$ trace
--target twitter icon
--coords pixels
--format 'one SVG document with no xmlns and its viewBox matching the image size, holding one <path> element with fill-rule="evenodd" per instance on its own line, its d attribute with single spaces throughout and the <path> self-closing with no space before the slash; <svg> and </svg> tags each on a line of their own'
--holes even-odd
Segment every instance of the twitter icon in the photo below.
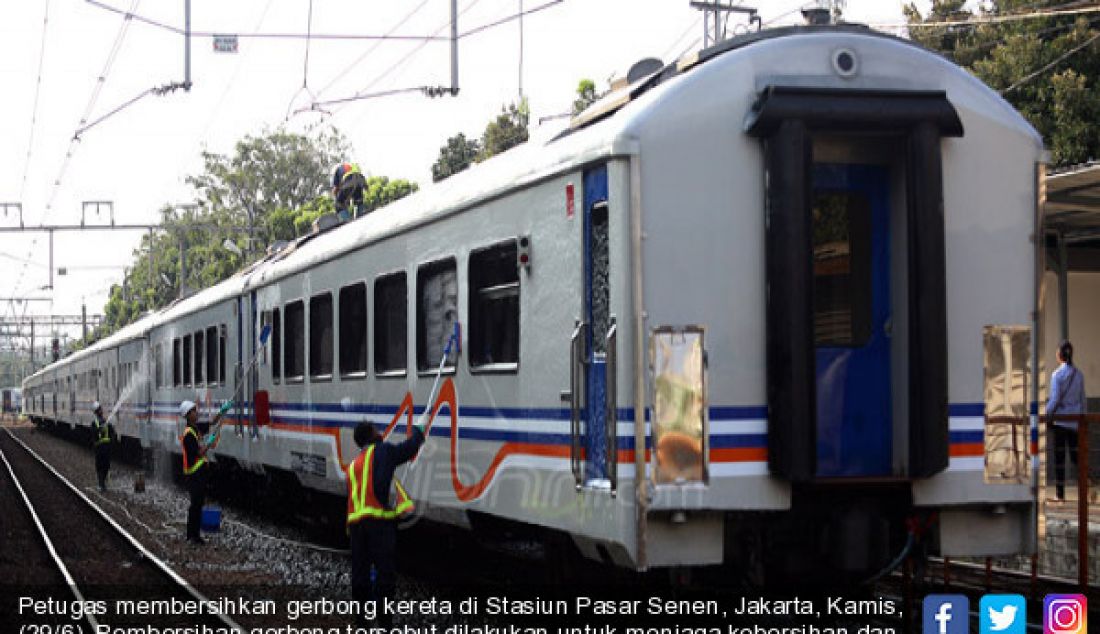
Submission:
<svg viewBox="0 0 1100 634">
<path fill-rule="evenodd" d="M 980 634 L 1026 634 L 1026 601 L 1022 595 L 1014 594 L 993 594 L 983 596 L 980 601 L 979 612 Z"/>
</svg>

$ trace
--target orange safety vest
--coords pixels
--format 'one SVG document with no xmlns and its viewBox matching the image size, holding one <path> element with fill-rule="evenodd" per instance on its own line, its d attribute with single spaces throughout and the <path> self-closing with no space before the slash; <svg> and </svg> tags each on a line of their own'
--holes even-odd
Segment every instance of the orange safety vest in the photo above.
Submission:
<svg viewBox="0 0 1100 634">
<path fill-rule="evenodd" d="M 206 462 L 204 457 L 199 458 L 195 463 L 189 465 L 188 454 L 184 441 L 188 434 L 194 435 L 201 447 L 201 442 L 198 434 L 192 426 L 188 425 L 185 429 L 184 433 L 179 439 L 181 444 L 183 465 L 183 473 L 186 475 L 191 475 L 197 472 Z"/>
<path fill-rule="evenodd" d="M 372 444 L 364 451 L 360 453 L 347 469 L 348 494 L 347 517 L 347 524 L 351 525 L 365 518 L 378 519 L 395 519 L 413 510 L 414 505 L 396 476 L 393 480 L 397 495 L 397 505 L 392 509 L 386 508 L 375 496 L 373 488 L 373 454 L 376 444 Z"/>
</svg>

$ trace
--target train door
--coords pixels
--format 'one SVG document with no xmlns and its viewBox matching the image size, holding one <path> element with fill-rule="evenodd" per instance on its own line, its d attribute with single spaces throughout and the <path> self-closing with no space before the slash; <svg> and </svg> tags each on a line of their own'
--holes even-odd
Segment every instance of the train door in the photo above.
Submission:
<svg viewBox="0 0 1100 634">
<path fill-rule="evenodd" d="M 581 416 L 583 425 L 582 440 L 584 458 L 583 481 L 587 486 L 608 480 L 607 393 L 607 339 L 612 327 L 609 286 L 609 227 L 607 166 L 600 166 L 584 172 L 583 214 L 583 309 L 581 341 L 579 341 L 584 398 Z"/>
<path fill-rule="evenodd" d="M 821 477 L 890 475 L 892 466 L 891 336 L 889 166 L 830 163 L 814 163 L 812 178 L 813 308 L 816 373 L 817 475 Z"/>
<path fill-rule="evenodd" d="M 236 327 L 237 361 L 234 366 L 233 381 L 234 394 L 243 394 L 245 390 L 243 383 L 249 379 L 244 374 L 244 366 L 242 362 L 244 358 L 244 343 L 246 339 L 245 296 L 238 296 L 235 313 L 237 320 Z M 243 397 L 238 396 L 236 400 L 235 414 L 238 421 L 242 420 L 245 410 Z"/>
</svg>

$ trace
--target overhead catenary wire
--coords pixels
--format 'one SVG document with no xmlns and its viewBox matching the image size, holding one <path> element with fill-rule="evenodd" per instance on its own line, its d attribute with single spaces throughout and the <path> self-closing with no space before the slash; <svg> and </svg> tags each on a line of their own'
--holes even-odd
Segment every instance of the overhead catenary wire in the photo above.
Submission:
<svg viewBox="0 0 1100 634">
<path fill-rule="evenodd" d="M 1043 18 L 1052 18 L 1100 13 L 1100 6 L 1092 6 L 1073 9 L 1038 11 L 1016 14 L 980 16 L 976 16 L 972 19 L 953 21 L 937 21 L 890 23 L 873 23 L 867 25 L 873 28 L 908 28 L 912 29 L 940 27 L 975 27 L 985 25 Z"/>
<path fill-rule="evenodd" d="M 684 31 L 680 33 L 662 53 L 660 59 L 663 61 L 667 59 L 669 54 L 676 50 L 678 45 L 693 31 L 697 30 L 702 19 L 702 16 L 698 16 Z"/>
<path fill-rule="evenodd" d="M 122 21 L 103 67 L 97 79 L 80 120 L 78 127 L 85 125 L 95 106 L 112 69 L 131 21 L 127 18 Z M 70 141 L 51 189 L 39 223 L 42 225 L 51 212 L 79 141 L 79 137 L 75 135 Z M 27 269 L 25 262 L 13 287 L 13 294 L 17 294 L 23 289 L 22 285 Z M 33 256 L 41 235 L 37 234 L 32 238 L 27 258 Z M 131 12 L 136 10 L 141 0 L 133 0 L 131 7 Z"/>
<path fill-rule="evenodd" d="M 349 73 L 380 46 L 383 41 L 376 41 L 375 43 L 351 63 L 335 76 L 323 87 L 317 92 L 318 96 L 324 93 Z M 417 13 L 426 6 L 429 0 L 423 0 L 415 7 L 393 26 L 385 35 L 392 35 L 396 30 L 400 28 Z"/>
<path fill-rule="evenodd" d="M 290 33 L 268 32 L 250 32 L 248 33 L 234 33 L 235 37 L 242 39 L 255 38 L 280 39 L 357 40 L 403 40 L 407 41 L 436 40 L 446 41 L 450 38 L 436 35 L 425 36 L 413 35 L 382 35 L 343 33 Z M 141 23 L 163 29 L 179 35 L 185 34 L 185 30 L 179 27 L 145 17 L 130 11 L 128 12 L 95 0 L 86 0 L 86 2 L 98 8 L 122 15 Z M 233 32 L 229 30 L 211 31 L 207 30 L 191 30 L 191 37 L 211 37 L 223 35 Z"/>
<path fill-rule="evenodd" d="M 38 67 L 28 140 L 27 149 L 21 183 L 19 201 L 24 199 L 29 169 L 31 162 L 37 121 L 38 107 L 42 81 L 44 62 L 48 31 L 49 13 L 49 0 L 45 0 L 44 6 L 42 32 L 39 53 Z"/>
<path fill-rule="evenodd" d="M 430 41 L 425 41 L 418 45 L 372 80 L 368 84 L 351 96 L 337 99 L 317 101 L 310 105 L 309 109 L 316 109 L 321 106 L 338 104 L 344 107 L 349 103 L 366 99 L 415 92 L 422 92 L 428 87 L 424 86 L 407 87 L 373 93 L 369 92 L 375 85 L 395 71 L 427 46 Z M 459 11 L 458 16 L 460 17 L 478 4 L 479 0 L 472 0 L 467 6 Z M 450 27 L 451 22 L 448 20 L 442 24 L 434 31 L 437 34 Z M 330 114 L 335 115 L 339 110 Z"/>
<path fill-rule="evenodd" d="M 247 54 L 247 49 L 238 59 L 229 80 L 219 96 L 218 101 L 211 112 L 199 136 L 200 141 L 205 138 L 215 120 L 218 113 L 225 102 L 227 96 L 234 85 L 242 67 L 244 58 Z M 259 29 L 265 20 L 272 4 L 273 0 L 267 0 L 254 29 Z"/>
<path fill-rule="evenodd" d="M 475 35 L 487 30 L 507 23 L 518 19 L 524 16 L 536 13 L 552 7 L 563 2 L 565 0 L 551 0 L 530 9 L 524 10 L 497 20 L 474 28 L 459 34 L 459 39 Z"/>
<path fill-rule="evenodd" d="M 1073 48 L 1049 63 L 1026 75 L 1012 84 L 1001 92 L 1002 95 L 1008 94 L 1022 85 L 1041 75 L 1080 51 L 1086 48 L 1093 43 L 1100 39 L 1100 33 L 1097 33 L 1081 44 Z"/>
<path fill-rule="evenodd" d="M 293 112 L 292 111 L 294 100 L 304 91 L 313 104 L 316 100 L 316 95 L 309 87 L 308 83 L 309 73 L 310 34 L 312 30 L 313 0 L 310 0 L 307 18 L 307 35 L 304 52 L 303 75 L 302 85 L 292 97 L 288 103 L 286 113 L 284 117 L 284 122 L 289 120 Z"/>
</svg>

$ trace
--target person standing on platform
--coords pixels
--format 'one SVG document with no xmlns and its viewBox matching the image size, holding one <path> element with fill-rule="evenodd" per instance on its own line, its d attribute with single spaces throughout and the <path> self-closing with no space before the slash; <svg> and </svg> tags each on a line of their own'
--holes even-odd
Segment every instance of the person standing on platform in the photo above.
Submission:
<svg viewBox="0 0 1100 634">
<path fill-rule="evenodd" d="M 384 443 L 382 436 L 371 422 L 362 422 L 354 429 L 354 439 L 361 452 L 349 465 L 346 473 L 348 490 L 347 525 L 352 555 L 352 598 L 361 604 L 367 600 L 374 600 L 379 610 L 376 621 L 379 626 L 388 627 L 392 626 L 392 616 L 381 611 L 384 601 L 393 597 L 396 584 L 396 542 L 397 520 L 413 510 L 413 503 L 400 483 L 393 475 L 396 468 L 414 457 L 424 441 L 424 430 L 417 425 L 407 439 L 399 443 Z"/>
<path fill-rule="evenodd" d="M 1060 364 L 1051 374 L 1049 397 L 1046 409 L 1046 416 L 1080 414 L 1085 412 L 1086 401 L 1083 373 L 1073 364 L 1073 346 L 1067 339 L 1058 346 L 1057 357 Z M 1065 454 L 1068 450 L 1073 466 L 1077 465 L 1077 444 L 1078 422 L 1055 420 L 1052 424 L 1055 465 L 1056 503 L 1064 502 L 1066 473 Z"/>
<path fill-rule="evenodd" d="M 101 404 L 97 400 L 92 407 L 94 417 L 92 425 L 94 436 L 95 465 L 100 492 L 105 492 L 111 460 L 111 448 L 112 440 L 115 435 L 113 427 L 104 417 Z"/>
</svg>

